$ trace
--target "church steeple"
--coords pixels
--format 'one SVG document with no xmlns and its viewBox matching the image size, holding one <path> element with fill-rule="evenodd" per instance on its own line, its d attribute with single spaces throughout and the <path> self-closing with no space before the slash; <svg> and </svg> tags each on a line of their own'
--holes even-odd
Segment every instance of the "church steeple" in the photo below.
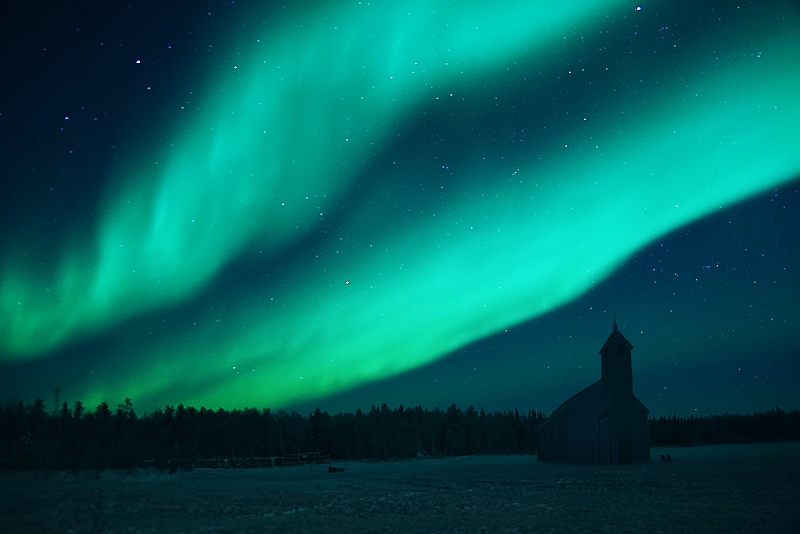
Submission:
<svg viewBox="0 0 800 534">
<path fill-rule="evenodd" d="M 600 350 L 601 360 L 601 379 L 610 388 L 619 393 L 632 394 L 632 372 L 631 353 L 633 346 L 618 329 L 615 317 L 612 331 L 605 343 Z"/>
<path fill-rule="evenodd" d="M 623 346 L 629 349 L 633 349 L 632 344 L 619 332 L 617 323 L 615 317 L 614 319 L 612 331 L 602 348 L 601 347 L 600 352 L 601 356 L 608 346 L 610 344 L 615 344 Z"/>
</svg>

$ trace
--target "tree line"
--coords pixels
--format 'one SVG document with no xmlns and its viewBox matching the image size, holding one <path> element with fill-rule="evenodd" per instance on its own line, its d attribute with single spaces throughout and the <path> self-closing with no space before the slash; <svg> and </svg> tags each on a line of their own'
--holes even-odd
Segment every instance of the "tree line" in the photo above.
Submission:
<svg viewBox="0 0 800 534">
<path fill-rule="evenodd" d="M 399 407 L 391 409 L 385 404 L 363 412 L 330 414 L 318 409 L 306 416 L 297 413 L 250 408 L 229 410 L 169 406 L 141 416 L 137 415 L 131 400 L 127 399 L 113 410 L 104 402 L 91 411 L 78 401 L 71 408 L 64 402 L 58 412 L 49 412 L 38 397 L 33 404 L 9 401 L 0 410 L 0 467 L 7 469 L 54 469 L 129 468 L 143 465 L 147 462 L 163 465 L 172 462 L 187 466 L 200 459 L 224 458 L 229 459 L 283 457 L 311 453 L 330 458 L 359 460 L 366 459 L 382 460 L 434 456 L 453 456 L 477 454 L 535 454 L 537 425 L 546 417 L 542 412 L 531 411 L 522 414 L 518 411 L 487 413 L 470 406 L 464 411 L 452 404 L 447 410 Z"/>
<path fill-rule="evenodd" d="M 732 414 L 680 417 L 674 415 L 667 417 L 651 418 L 649 423 L 651 446 L 669 446 L 673 445 L 688 446 L 710 444 L 727 444 L 761 442 L 793 441 L 800 440 L 800 409 L 786 412 L 778 406 L 765 412 L 749 414 Z"/>
<path fill-rule="evenodd" d="M 64 402 L 58 411 L 48 411 L 43 401 L 38 398 L 31 404 L 9 400 L 0 410 L 0 469 L 74 469 L 132 468 L 149 464 L 190 466 L 200 460 L 287 457 L 311 453 L 319 457 L 353 460 L 379 460 L 481 454 L 537 454 L 538 425 L 545 419 L 545 413 L 536 410 L 487 413 L 470 406 L 464 411 L 453 404 L 445 410 L 399 407 L 391 409 L 385 404 L 363 412 L 330 414 L 318 409 L 305 416 L 297 413 L 250 408 L 229 410 L 169 406 L 139 417 L 130 398 L 113 409 L 105 402 L 90 411 L 79 401 L 71 407 Z M 800 440 L 800 411 L 787 412 L 776 408 L 765 413 L 694 417 L 663 417 L 649 420 L 652 446 Z"/>
</svg>

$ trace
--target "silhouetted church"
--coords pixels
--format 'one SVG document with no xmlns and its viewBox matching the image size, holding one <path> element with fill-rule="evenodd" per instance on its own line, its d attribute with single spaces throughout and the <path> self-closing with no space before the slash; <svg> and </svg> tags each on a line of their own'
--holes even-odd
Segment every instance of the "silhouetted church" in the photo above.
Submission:
<svg viewBox="0 0 800 534">
<path fill-rule="evenodd" d="M 540 440 L 538 457 L 539 461 L 602 465 L 650 462 L 648 416 L 649 410 L 633 395 L 631 353 L 633 346 L 619 331 L 615 319 L 612 332 L 601 349 L 601 379 L 561 404 L 541 425 L 539 431 Z"/>
</svg>

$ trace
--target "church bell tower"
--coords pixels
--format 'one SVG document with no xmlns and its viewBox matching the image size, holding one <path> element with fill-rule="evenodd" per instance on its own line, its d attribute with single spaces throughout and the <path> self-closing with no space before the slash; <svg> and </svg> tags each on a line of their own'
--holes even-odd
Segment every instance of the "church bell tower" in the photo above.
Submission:
<svg viewBox="0 0 800 534">
<path fill-rule="evenodd" d="M 631 352 L 633 348 L 632 344 L 620 333 L 615 319 L 613 325 L 613 330 L 600 350 L 601 360 L 601 379 L 613 393 L 611 395 L 633 395 Z"/>
</svg>

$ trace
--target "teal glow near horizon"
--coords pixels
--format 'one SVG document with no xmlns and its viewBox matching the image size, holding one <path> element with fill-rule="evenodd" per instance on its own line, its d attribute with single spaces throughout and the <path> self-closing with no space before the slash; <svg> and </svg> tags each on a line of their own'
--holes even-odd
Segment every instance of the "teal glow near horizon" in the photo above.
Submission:
<svg viewBox="0 0 800 534">
<path fill-rule="evenodd" d="M 637 250 L 677 228 L 796 177 L 800 171 L 800 103 L 800 75 L 786 66 L 800 64 L 799 29 L 773 31 L 774 13 L 728 42 L 724 61 L 704 56 L 692 65 L 664 59 L 677 73 L 673 79 L 631 90 L 638 78 L 658 71 L 652 64 L 610 75 L 602 65 L 591 66 L 594 77 L 619 76 L 619 91 L 601 83 L 602 105 L 584 107 L 582 115 L 540 120 L 554 132 L 485 164 L 472 155 L 450 155 L 458 180 L 430 194 L 399 201 L 396 191 L 410 183 L 434 183 L 437 170 L 421 167 L 398 183 L 393 168 L 374 164 L 396 137 L 424 112 L 436 113 L 440 99 L 474 99 L 477 111 L 495 104 L 480 96 L 504 90 L 510 67 L 522 61 L 532 73 L 550 70 L 554 46 L 567 56 L 594 52 L 603 39 L 596 25 L 610 17 L 636 17 L 627 1 L 582 2 L 563 7 L 531 8 L 529 2 L 504 2 L 490 9 L 449 7 L 431 14 L 426 1 L 381 7 L 349 4 L 302 14 L 304 24 L 287 24 L 235 38 L 240 55 L 209 75 L 197 114 L 168 129 L 169 149 L 161 162 L 147 154 L 132 161 L 109 184 L 93 237 L 65 239 L 64 254 L 52 272 L 35 271 L 5 251 L 0 309 L 9 320 L 0 327 L 0 354 L 4 360 L 36 358 L 145 314 L 191 302 L 228 266 L 256 249 L 270 276 L 248 281 L 247 295 L 239 291 L 214 297 L 226 318 L 216 322 L 211 312 L 152 341 L 128 339 L 134 359 L 120 376 L 117 364 L 101 367 L 82 387 L 88 403 L 124 396 L 213 405 L 278 405 L 323 395 L 414 369 L 471 342 L 565 304 L 602 281 Z M 310 235 L 319 240 L 314 253 L 280 256 Z M 335 216 L 335 229 L 322 224 Z"/>
</svg>

